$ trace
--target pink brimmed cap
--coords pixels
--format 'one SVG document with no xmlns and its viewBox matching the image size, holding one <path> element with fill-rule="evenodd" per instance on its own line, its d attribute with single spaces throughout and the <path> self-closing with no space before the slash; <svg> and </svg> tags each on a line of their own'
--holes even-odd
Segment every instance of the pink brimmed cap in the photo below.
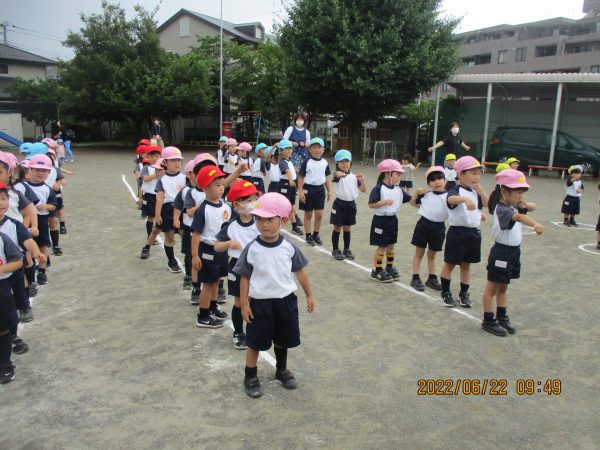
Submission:
<svg viewBox="0 0 600 450">
<path fill-rule="evenodd" d="M 201 153 L 194 157 L 193 162 L 194 160 L 194 165 L 195 165 L 201 162 L 208 160 L 212 162 L 216 165 L 217 165 L 217 160 L 211 154 L 207 153 Z"/>
<path fill-rule="evenodd" d="M 163 164 L 164 162 L 163 158 L 159 158 L 155 163 L 150 166 L 156 169 L 164 170 Z"/>
<path fill-rule="evenodd" d="M 227 146 L 234 145 L 237 147 L 238 143 L 236 139 L 230 138 L 226 141 L 226 144 Z"/>
<path fill-rule="evenodd" d="M 181 152 L 178 148 L 170 146 L 163 149 L 161 155 L 162 159 L 166 160 L 183 159 Z"/>
<path fill-rule="evenodd" d="M 496 182 L 498 185 L 507 187 L 513 189 L 524 188 L 528 188 L 530 187 L 526 180 L 525 175 L 520 171 L 513 169 L 506 169 L 495 175 Z"/>
<path fill-rule="evenodd" d="M 49 148 L 55 148 L 56 146 L 56 141 L 50 138 L 45 138 L 41 140 L 42 143 L 48 145 Z"/>
<path fill-rule="evenodd" d="M 26 159 L 21 161 L 17 164 L 25 168 L 29 168 L 30 166 L 30 160 L 26 160 Z"/>
<path fill-rule="evenodd" d="M 0 161 L 6 164 L 7 165 L 9 170 L 11 170 L 15 168 L 17 164 L 17 160 L 15 156 L 11 153 L 5 152 L 0 152 Z"/>
<path fill-rule="evenodd" d="M 51 170 L 53 166 L 52 162 L 48 156 L 40 154 L 33 156 L 30 160 L 29 165 L 30 169 L 38 169 Z"/>
<path fill-rule="evenodd" d="M 252 146 L 247 142 L 242 142 L 237 146 L 237 150 L 247 151 L 248 152 L 252 151 Z"/>
<path fill-rule="evenodd" d="M 251 212 L 251 214 L 261 217 L 268 218 L 275 217 L 279 217 L 283 218 L 288 217 L 292 210 L 292 206 L 290 202 L 286 197 L 279 193 L 271 192 L 263 195 L 257 199 L 256 206 Z"/>
<path fill-rule="evenodd" d="M 463 156 L 457 160 L 454 167 L 456 172 L 459 173 L 463 172 L 463 171 L 482 167 L 481 163 L 475 158 L 471 156 Z"/>
<path fill-rule="evenodd" d="M 387 172 L 400 172 L 400 173 L 404 172 L 404 170 L 399 162 L 395 160 L 391 159 L 386 159 L 379 163 L 377 167 L 378 172 L 382 173 Z"/>
<path fill-rule="evenodd" d="M 184 173 L 187 173 L 192 172 L 195 165 L 195 164 L 194 160 L 191 160 L 187 162 L 184 167 Z"/>
<path fill-rule="evenodd" d="M 441 173 L 445 176 L 445 172 L 443 167 L 441 166 L 431 166 L 426 172 L 426 178 L 432 173 L 440 172 Z"/>
</svg>

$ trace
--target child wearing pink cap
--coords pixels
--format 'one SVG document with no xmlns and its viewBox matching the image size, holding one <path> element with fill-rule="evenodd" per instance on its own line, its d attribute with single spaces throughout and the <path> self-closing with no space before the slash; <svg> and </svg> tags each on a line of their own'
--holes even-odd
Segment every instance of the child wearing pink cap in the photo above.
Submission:
<svg viewBox="0 0 600 450">
<path fill-rule="evenodd" d="M 506 169 L 496 175 L 497 187 L 490 196 L 488 208 L 493 217 L 492 235 L 495 241 L 488 258 L 487 271 L 487 281 L 483 297 L 484 318 L 482 324 L 482 329 L 497 336 L 504 336 L 515 333 L 516 329 L 509 319 L 507 312 L 507 288 L 511 280 L 520 278 L 520 245 L 522 238 L 521 224 L 531 226 L 538 235 L 543 233 L 543 226 L 526 214 L 531 210 L 535 209 L 535 205 L 524 201 L 523 194 L 530 188 L 523 173 L 514 169 Z M 494 297 L 496 305 L 496 315 L 494 318 Z"/>
<path fill-rule="evenodd" d="M 377 247 L 374 254 L 374 266 L 371 273 L 372 280 L 384 283 L 390 283 L 400 278 L 399 272 L 394 265 L 394 247 L 397 241 L 398 233 L 398 221 L 397 214 L 403 203 L 410 201 L 411 196 L 399 187 L 400 175 L 404 170 L 398 161 L 391 159 L 387 159 L 378 164 L 377 169 L 380 173 L 377 183 L 370 193 L 368 204 L 369 208 L 373 209 L 373 216 L 370 233 L 370 245 Z M 386 269 L 382 268 L 384 257 L 386 261 Z"/>
<path fill-rule="evenodd" d="M 178 229 L 181 236 L 181 253 L 184 254 L 184 270 L 183 289 L 188 290 L 192 289 L 191 266 L 190 237 L 190 226 L 193 219 L 184 213 L 185 209 L 184 202 L 188 192 L 194 187 L 196 182 L 193 170 L 195 163 L 191 159 L 184 167 L 184 173 L 186 177 L 186 184 L 177 194 L 173 202 L 173 223 L 175 228 Z"/>
<path fill-rule="evenodd" d="M 252 175 L 251 168 L 254 162 L 254 160 L 248 155 L 252 150 L 252 146 L 246 142 L 241 142 L 237 147 L 237 154 L 238 158 L 237 163 L 239 165 L 244 163 L 247 169 L 240 173 L 240 178 L 246 181 L 252 181 Z"/>
<path fill-rule="evenodd" d="M 447 307 L 456 307 L 457 305 L 450 290 L 451 276 L 456 265 L 460 265 L 460 289 L 459 298 L 460 306 L 470 309 L 471 303 L 469 289 L 471 264 L 481 262 L 481 234 L 479 228 L 482 218 L 481 207 L 487 206 L 488 196 L 483 187 L 479 184 L 481 175 L 481 163 L 473 157 L 465 156 L 458 159 L 455 165 L 457 176 L 457 184 L 448 190 L 447 200 L 449 228 L 446 237 L 444 252 L 444 263 L 441 273 L 441 303 Z"/>
<path fill-rule="evenodd" d="M 411 242 L 415 247 L 415 252 L 412 264 L 413 274 L 410 286 L 423 293 L 425 286 L 438 291 L 442 289 L 436 275 L 435 259 L 438 252 L 442 250 L 445 237 L 445 221 L 448 217 L 448 212 L 446 204 L 447 194 L 445 187 L 446 182 L 444 168 L 440 166 L 431 166 L 426 173 L 426 180 L 430 190 L 419 188 L 410 201 L 411 205 L 419 208 L 420 220 L 416 223 Z M 427 247 L 427 259 L 429 275 L 424 285 L 420 278 L 420 266 Z"/>
<path fill-rule="evenodd" d="M 263 395 L 257 373 L 257 364 L 260 351 L 267 351 L 274 343 L 274 351 L 277 363 L 275 377 L 287 389 L 295 389 L 298 385 L 292 372 L 287 369 L 287 358 L 288 348 L 300 346 L 300 337 L 298 313 L 298 299 L 294 293 L 297 289 L 294 276 L 303 288 L 307 301 L 307 312 L 314 312 L 315 303 L 308 275 L 304 268 L 308 261 L 298 246 L 281 236 L 281 227 L 287 223 L 293 207 L 288 199 L 279 193 L 266 193 L 257 200 L 256 207 L 252 210 L 260 236 L 245 247 L 232 271 L 240 275 L 240 301 L 242 317 L 247 324 L 246 335 L 246 362 L 244 384 L 247 395 L 253 398 L 257 398 Z"/>
</svg>

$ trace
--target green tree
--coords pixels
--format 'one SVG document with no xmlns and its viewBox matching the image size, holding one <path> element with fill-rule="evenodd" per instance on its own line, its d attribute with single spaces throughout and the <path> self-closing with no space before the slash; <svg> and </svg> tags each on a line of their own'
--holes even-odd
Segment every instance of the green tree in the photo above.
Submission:
<svg viewBox="0 0 600 450">
<path fill-rule="evenodd" d="M 411 103 L 420 92 L 426 92 L 453 73 L 459 64 L 458 52 L 452 34 L 459 21 L 441 16 L 440 8 L 441 0 L 373 0 L 368 2 L 355 0 L 297 0 L 289 9 L 289 18 L 278 30 L 279 42 L 288 56 L 293 87 L 310 111 L 324 113 L 340 113 L 353 125 L 352 150 L 359 150 L 361 122 L 398 111 L 399 106 Z"/>
</svg>

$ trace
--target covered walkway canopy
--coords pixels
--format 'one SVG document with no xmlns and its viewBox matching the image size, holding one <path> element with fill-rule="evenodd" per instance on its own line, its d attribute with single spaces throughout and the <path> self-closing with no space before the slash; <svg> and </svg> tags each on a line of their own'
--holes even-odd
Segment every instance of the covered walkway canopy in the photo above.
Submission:
<svg viewBox="0 0 600 450">
<path fill-rule="evenodd" d="M 504 122 L 506 122 L 506 106 L 509 98 L 555 98 L 555 105 L 551 145 L 548 166 L 553 166 L 559 116 L 561 111 L 561 103 L 563 95 L 567 98 L 600 98 L 600 73 L 505 73 L 503 74 L 461 74 L 452 76 L 446 83 L 456 89 L 460 98 L 473 97 L 486 98 L 486 110 L 485 115 L 482 153 L 481 162 L 485 162 L 488 140 L 490 109 L 494 89 L 504 100 Z M 441 85 L 438 85 L 436 99 L 436 109 L 434 127 L 434 144 L 437 137 Z M 435 162 L 435 152 L 432 158 Z"/>
</svg>

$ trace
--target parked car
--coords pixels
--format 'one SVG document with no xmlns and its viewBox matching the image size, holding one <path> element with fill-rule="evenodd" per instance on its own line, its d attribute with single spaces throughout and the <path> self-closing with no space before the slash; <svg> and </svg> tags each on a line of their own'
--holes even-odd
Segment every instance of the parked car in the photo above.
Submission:
<svg viewBox="0 0 600 450">
<path fill-rule="evenodd" d="M 552 133 L 551 129 L 531 127 L 498 127 L 495 132 L 492 139 L 489 153 L 485 159 L 489 161 L 500 161 L 512 156 L 517 157 L 520 161 L 521 169 L 525 170 L 530 165 L 538 165 L 547 166 L 549 161 Z M 558 167 L 568 167 L 575 164 L 581 164 L 584 168 L 585 173 L 597 175 L 600 167 L 600 149 L 589 146 L 580 140 L 566 133 L 558 131 L 553 166 Z"/>
</svg>

